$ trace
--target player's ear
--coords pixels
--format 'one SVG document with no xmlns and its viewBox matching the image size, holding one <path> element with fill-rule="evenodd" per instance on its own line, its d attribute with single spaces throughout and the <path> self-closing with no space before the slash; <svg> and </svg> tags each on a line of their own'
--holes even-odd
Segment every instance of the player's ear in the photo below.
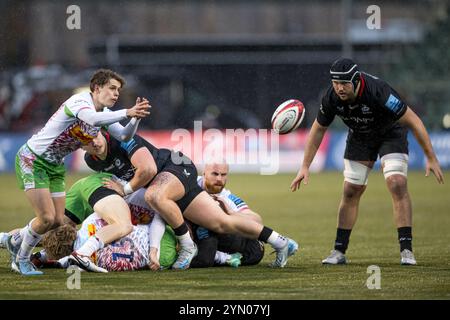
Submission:
<svg viewBox="0 0 450 320">
<path fill-rule="evenodd" d="M 94 91 L 95 93 L 99 93 L 101 87 L 99 86 L 101 85 L 95 84 L 94 87 Z"/>
</svg>

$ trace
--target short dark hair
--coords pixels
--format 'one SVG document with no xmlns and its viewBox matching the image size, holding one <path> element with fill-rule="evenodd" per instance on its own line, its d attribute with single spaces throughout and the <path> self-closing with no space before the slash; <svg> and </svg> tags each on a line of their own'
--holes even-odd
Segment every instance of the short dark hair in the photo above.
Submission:
<svg viewBox="0 0 450 320">
<path fill-rule="evenodd" d="M 123 77 L 117 73 L 111 70 L 107 69 L 100 69 L 95 72 L 91 78 L 90 83 L 90 88 L 91 92 L 94 92 L 95 88 L 95 84 L 101 87 L 108 83 L 110 79 L 114 79 L 121 83 L 121 87 L 124 87 L 125 83 L 125 81 Z"/>
</svg>

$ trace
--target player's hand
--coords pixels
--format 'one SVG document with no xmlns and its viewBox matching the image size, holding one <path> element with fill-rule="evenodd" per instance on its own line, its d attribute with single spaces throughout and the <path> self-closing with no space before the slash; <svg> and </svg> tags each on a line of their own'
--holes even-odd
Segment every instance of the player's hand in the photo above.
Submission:
<svg viewBox="0 0 450 320">
<path fill-rule="evenodd" d="M 150 247 L 149 257 L 149 261 L 150 260 L 148 265 L 151 270 L 156 271 L 160 269 L 160 264 L 158 260 L 158 256 L 157 255 L 158 249 L 154 247 Z"/>
<path fill-rule="evenodd" d="M 427 159 L 426 164 L 426 172 L 425 176 L 428 177 L 430 173 L 430 170 L 434 174 L 439 184 L 444 184 L 444 178 L 443 173 L 440 167 L 438 160 L 435 158 L 434 158 L 430 160 Z"/>
<path fill-rule="evenodd" d="M 308 184 L 309 178 L 309 170 L 306 168 L 301 168 L 298 173 L 294 180 L 292 182 L 290 186 L 292 192 L 293 192 L 299 189 L 302 181 L 303 181 L 303 184 Z"/>
<path fill-rule="evenodd" d="M 223 197 L 215 195 L 211 195 L 213 199 L 217 202 L 223 211 L 228 214 L 232 214 L 233 212 L 233 211 L 230 206 L 226 203 L 225 199 L 223 199 Z"/>
<path fill-rule="evenodd" d="M 121 184 L 118 182 L 107 178 L 103 178 L 103 186 L 109 189 L 116 191 L 120 196 L 124 197 L 125 195 L 125 193 L 122 184 Z"/>
<path fill-rule="evenodd" d="M 149 102 L 146 98 L 142 98 L 138 97 L 136 100 L 136 104 L 132 107 L 129 109 L 127 109 L 127 117 L 143 118 L 149 115 L 150 113 L 149 109 L 151 108 Z"/>
</svg>

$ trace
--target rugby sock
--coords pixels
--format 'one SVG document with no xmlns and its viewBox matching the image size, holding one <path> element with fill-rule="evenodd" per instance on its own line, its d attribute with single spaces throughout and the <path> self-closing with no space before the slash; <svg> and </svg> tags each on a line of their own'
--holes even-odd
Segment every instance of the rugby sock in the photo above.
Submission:
<svg viewBox="0 0 450 320">
<path fill-rule="evenodd" d="M 20 246 L 22 242 L 28 227 L 29 226 L 31 225 L 36 218 L 33 218 L 29 223 L 28 225 L 21 229 L 20 230 L 19 232 L 14 233 L 12 237 L 11 238 L 11 244 L 14 246 Z"/>
<path fill-rule="evenodd" d="M 337 232 L 334 249 L 339 251 L 345 254 L 346 251 L 349 243 L 349 240 L 352 229 L 345 229 L 337 228 Z"/>
<path fill-rule="evenodd" d="M 195 246 L 195 245 L 189 233 L 190 232 L 188 232 L 183 235 L 179 236 L 176 236 L 176 237 L 179 242 L 181 247 L 184 248 L 191 248 Z"/>
<path fill-rule="evenodd" d="M 398 233 L 398 237 L 400 245 L 400 252 L 401 252 L 405 249 L 412 251 L 412 227 L 401 227 L 397 229 Z"/>
<path fill-rule="evenodd" d="M 258 238 L 258 240 L 269 243 L 274 249 L 280 249 L 287 245 L 287 239 L 271 229 L 264 226 Z"/>
<path fill-rule="evenodd" d="M 231 256 L 230 255 L 226 253 L 220 251 L 216 251 L 214 261 L 217 264 L 222 265 L 226 264 L 227 259 Z"/>
<path fill-rule="evenodd" d="M 184 221 L 181 225 L 176 228 L 173 229 L 176 236 L 181 236 L 185 234 L 189 231 L 186 223 Z"/>
<path fill-rule="evenodd" d="M 39 253 L 39 257 L 38 257 L 41 262 L 47 262 L 48 259 L 47 254 L 45 250 L 46 249 L 42 249 L 42 250 L 37 253 Z"/>
<path fill-rule="evenodd" d="M 273 231 L 273 230 L 269 228 L 264 226 L 258 238 L 258 240 L 262 241 L 266 243 L 267 243 L 269 238 Z"/>
<path fill-rule="evenodd" d="M 80 255 L 91 257 L 92 254 L 101 249 L 104 247 L 104 243 L 94 235 L 89 237 L 87 241 L 83 244 L 81 248 L 75 251 Z"/>
<path fill-rule="evenodd" d="M 41 235 L 32 230 L 31 226 L 31 222 L 23 229 L 26 229 L 24 233 L 23 239 L 20 248 L 18 252 L 18 260 L 21 261 L 28 261 L 30 260 L 30 256 L 34 248 L 40 241 L 43 235 Z"/>
<path fill-rule="evenodd" d="M 180 244 L 180 246 L 185 248 L 190 247 L 194 247 L 195 245 L 190 235 L 189 230 L 186 223 L 184 221 L 180 226 L 174 229 L 173 229 L 176 236 Z"/>
</svg>

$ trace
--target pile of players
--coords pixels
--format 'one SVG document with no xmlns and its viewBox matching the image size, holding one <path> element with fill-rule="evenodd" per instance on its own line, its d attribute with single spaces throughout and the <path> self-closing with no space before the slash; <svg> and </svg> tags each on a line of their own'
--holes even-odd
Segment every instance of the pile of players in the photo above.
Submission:
<svg viewBox="0 0 450 320">
<path fill-rule="evenodd" d="M 202 267 L 220 264 L 235 266 L 258 263 L 263 257 L 263 243 L 269 243 L 277 254 L 270 267 L 284 267 L 289 257 L 297 251 L 298 244 L 263 225 L 260 216 L 249 209 L 244 202 L 224 188 L 229 167 L 223 161 L 208 165 L 203 177 L 198 180 L 197 169 L 190 159 L 180 152 L 157 148 L 141 137 L 135 134 L 141 118 L 149 116 L 149 100 L 138 98 L 134 107 L 113 112 L 109 110 L 116 102 L 125 81 L 121 76 L 110 70 L 100 69 L 91 77 L 90 92 L 78 93 L 67 99 L 41 130 L 33 136 L 19 150 L 16 157 L 16 174 L 20 185 L 32 206 L 36 217 L 24 227 L 1 235 L 1 243 L 10 253 L 12 270 L 24 275 L 41 275 L 36 265 L 48 265 L 49 261 L 59 266 L 75 265 L 87 271 L 130 270 L 145 268 L 156 270 L 161 268 L 186 269 L 191 266 Z M 80 180 L 73 185 L 66 196 L 64 182 L 65 173 L 63 158 L 79 148 L 86 150 L 85 161 L 97 173 Z M 32 251 L 40 242 L 45 249 L 32 256 Z M 131 118 L 125 128 L 117 122 Z M 75 227 L 82 224 L 78 232 Z"/>
</svg>

